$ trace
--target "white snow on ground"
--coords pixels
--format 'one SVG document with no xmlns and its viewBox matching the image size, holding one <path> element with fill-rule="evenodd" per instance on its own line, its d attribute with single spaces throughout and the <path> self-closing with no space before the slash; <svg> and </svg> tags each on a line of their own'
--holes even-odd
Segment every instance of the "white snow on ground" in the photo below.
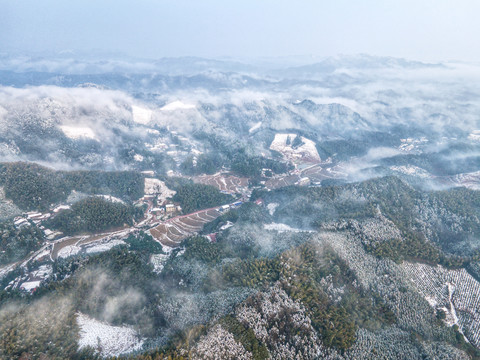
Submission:
<svg viewBox="0 0 480 360">
<path fill-rule="evenodd" d="M 45 249 L 36 255 L 33 259 L 34 261 L 39 259 L 50 254 L 51 250 L 50 248 L 47 248 Z"/>
<path fill-rule="evenodd" d="M 427 171 L 419 167 L 415 166 L 407 165 L 409 166 L 391 166 L 390 169 L 404 174 L 409 175 L 415 176 L 423 178 L 430 178 L 431 176 Z"/>
<path fill-rule="evenodd" d="M 400 139 L 402 144 L 399 146 L 399 150 L 403 152 L 410 152 L 416 149 L 420 146 L 425 144 L 428 142 L 428 138 L 422 137 L 419 139 L 408 138 L 404 139 Z"/>
<path fill-rule="evenodd" d="M 77 322 L 80 328 L 79 334 L 80 338 L 78 343 L 80 349 L 89 346 L 100 350 L 100 355 L 107 357 L 116 356 L 141 349 L 143 345 L 143 340 L 138 338 L 138 336 L 135 330 L 126 326 L 113 326 L 99 321 L 81 313 L 77 313 Z"/>
<path fill-rule="evenodd" d="M 264 229 L 268 230 L 272 230 L 280 232 L 292 231 L 293 232 L 314 232 L 312 231 L 293 228 L 285 224 L 281 223 L 272 223 L 270 224 L 264 224 Z"/>
<path fill-rule="evenodd" d="M 292 160 L 301 160 L 299 159 L 314 161 L 321 161 L 320 157 L 316 148 L 315 142 L 306 138 L 302 136 L 300 138 L 304 144 L 294 149 L 291 146 L 292 143 L 297 136 L 296 134 L 276 134 L 274 139 L 270 146 L 270 149 L 277 151 L 283 154 L 287 159 Z M 290 144 L 287 144 L 288 139 L 290 140 Z"/>
<path fill-rule="evenodd" d="M 87 138 L 96 139 L 96 136 L 94 132 L 91 128 L 87 127 L 79 127 L 63 125 L 64 126 L 60 126 L 60 128 L 67 137 L 74 139 L 78 139 L 83 137 Z"/>
<path fill-rule="evenodd" d="M 22 289 L 28 291 L 30 291 L 36 288 L 40 285 L 41 281 L 39 280 L 37 281 L 24 282 L 20 287 Z"/>
<path fill-rule="evenodd" d="M 0 269 L 0 279 L 1 279 L 5 276 L 10 272 L 14 270 L 16 266 L 16 264 L 11 264 L 1 268 Z"/>
<path fill-rule="evenodd" d="M 230 222 L 232 221 L 227 221 L 226 223 L 219 228 L 219 230 L 225 230 L 235 225 L 233 224 L 235 223 Z"/>
<path fill-rule="evenodd" d="M 249 133 L 251 133 L 255 131 L 261 127 L 262 123 L 261 121 L 257 123 L 249 129 Z"/>
<path fill-rule="evenodd" d="M 132 114 L 134 122 L 142 124 L 147 124 L 151 121 L 152 111 L 148 109 L 132 105 Z"/>
<path fill-rule="evenodd" d="M 138 162 L 142 162 L 144 159 L 144 157 L 143 156 L 139 154 L 135 154 L 134 156 L 134 160 Z"/>
<path fill-rule="evenodd" d="M 124 201 L 116 197 L 109 195 L 96 195 L 94 196 L 101 197 L 102 197 L 107 200 L 112 202 L 123 203 L 124 203 Z"/>
<path fill-rule="evenodd" d="M 426 295 L 428 296 L 425 296 L 426 301 L 428 302 L 430 306 L 435 307 L 436 307 L 438 303 L 437 302 L 434 297 L 430 296 Z"/>
<path fill-rule="evenodd" d="M 58 212 L 63 210 L 67 210 L 71 208 L 71 206 L 67 205 L 60 205 L 56 207 L 53 210 L 54 213 L 58 213 Z"/>
<path fill-rule="evenodd" d="M 67 246 L 58 251 L 57 257 L 60 258 L 66 258 L 77 254 L 81 251 L 81 247 L 74 245 L 69 245 L 71 246 Z"/>
<path fill-rule="evenodd" d="M 268 212 L 269 210 L 270 215 L 273 215 L 276 209 L 279 205 L 278 203 L 269 203 L 267 206 Z"/>
<path fill-rule="evenodd" d="M 165 111 L 170 111 L 186 109 L 194 109 L 195 107 L 195 105 L 191 104 L 187 104 L 177 100 L 177 101 L 172 102 L 162 107 L 160 110 Z"/>
<path fill-rule="evenodd" d="M 164 265 L 169 257 L 169 255 L 165 254 L 152 254 L 150 258 L 150 262 L 153 266 L 154 267 L 153 271 L 158 274 L 163 270 L 164 266 Z"/>
<path fill-rule="evenodd" d="M 468 137 L 468 139 L 476 141 L 480 141 L 480 130 L 474 130 Z"/>
<path fill-rule="evenodd" d="M 113 240 L 111 241 L 106 243 L 102 243 L 96 244 L 92 246 L 86 247 L 86 253 L 90 254 L 93 253 L 104 252 L 109 250 L 118 245 L 122 245 L 126 243 L 125 242 L 121 240 Z"/>
<path fill-rule="evenodd" d="M 164 200 L 175 195 L 177 191 L 171 190 L 167 187 L 163 181 L 153 178 L 145 178 L 144 193 L 147 195 L 151 195 L 158 194 L 159 200 Z"/>
<path fill-rule="evenodd" d="M 457 186 L 464 186 L 471 189 L 476 190 L 480 190 L 480 171 L 475 171 L 477 172 L 459 174 L 452 177 L 452 182 Z"/>
<path fill-rule="evenodd" d="M 38 269 L 32 272 L 32 276 L 35 277 L 47 278 L 48 277 L 53 273 L 53 269 L 51 265 L 45 264 L 46 265 L 41 265 Z"/>
</svg>

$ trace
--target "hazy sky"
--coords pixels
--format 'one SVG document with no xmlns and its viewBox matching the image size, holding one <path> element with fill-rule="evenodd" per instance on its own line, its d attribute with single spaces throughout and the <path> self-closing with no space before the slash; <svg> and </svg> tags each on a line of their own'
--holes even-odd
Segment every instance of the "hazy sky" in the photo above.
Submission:
<svg viewBox="0 0 480 360">
<path fill-rule="evenodd" d="M 480 35 L 480 0 L 299 0 L 295 1 L 275 0 L 140 0 L 0 0 L 0 52 L 30 52 L 101 49 L 107 51 L 119 51 L 134 56 L 154 58 L 169 56 L 238 57 L 251 57 L 303 55 L 325 56 L 362 53 L 400 57 L 422 60 L 457 60 L 480 61 L 480 47 L 477 40 Z"/>
</svg>

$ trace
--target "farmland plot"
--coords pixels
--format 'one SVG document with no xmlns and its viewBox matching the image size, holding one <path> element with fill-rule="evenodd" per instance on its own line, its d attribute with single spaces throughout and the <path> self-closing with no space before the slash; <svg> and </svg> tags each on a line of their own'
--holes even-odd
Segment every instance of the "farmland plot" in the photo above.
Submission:
<svg viewBox="0 0 480 360">
<path fill-rule="evenodd" d="M 150 230 L 150 234 L 163 245 L 171 248 L 178 247 L 183 240 L 201 230 L 205 224 L 212 221 L 222 214 L 215 208 L 213 209 L 208 209 L 200 211 L 187 215 L 173 218 L 158 226 Z"/>
<path fill-rule="evenodd" d="M 347 176 L 344 169 L 339 165 L 332 167 L 322 167 L 320 163 L 319 165 L 315 165 L 308 168 L 302 171 L 302 177 L 309 177 L 313 181 L 321 181 L 327 179 L 335 179 L 346 178 Z"/>
<path fill-rule="evenodd" d="M 232 194 L 241 193 L 245 193 L 248 189 L 248 178 L 243 178 L 231 175 L 223 174 L 217 174 L 213 175 L 202 175 L 193 177 L 192 180 L 196 183 L 213 186 L 221 191 L 223 191 Z"/>
<path fill-rule="evenodd" d="M 270 179 L 265 183 L 265 187 L 268 189 L 275 189 L 296 184 L 300 179 L 300 175 L 292 174 L 294 175 L 289 175 Z"/>
</svg>

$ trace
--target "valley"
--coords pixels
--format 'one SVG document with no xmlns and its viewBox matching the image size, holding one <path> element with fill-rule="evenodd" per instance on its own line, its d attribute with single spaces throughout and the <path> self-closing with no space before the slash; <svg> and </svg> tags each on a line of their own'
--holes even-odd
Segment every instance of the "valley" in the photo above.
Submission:
<svg viewBox="0 0 480 360">
<path fill-rule="evenodd" d="M 94 73 L 67 73 L 56 58 L 49 71 L 38 67 L 28 76 L 10 64 L 0 81 L 0 358 L 157 359 L 214 358 L 277 359 L 480 359 L 479 281 L 480 277 L 480 195 L 477 87 L 464 79 L 462 63 L 433 64 L 365 56 L 325 60 L 311 67 L 287 66 L 275 70 L 233 62 L 186 58 L 148 64 L 156 73 L 104 73 L 102 64 L 87 62 Z"/>
</svg>

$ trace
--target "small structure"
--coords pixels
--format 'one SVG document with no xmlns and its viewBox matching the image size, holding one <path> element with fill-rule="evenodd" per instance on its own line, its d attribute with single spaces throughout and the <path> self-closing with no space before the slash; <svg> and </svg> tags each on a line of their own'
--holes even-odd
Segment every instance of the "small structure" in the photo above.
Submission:
<svg viewBox="0 0 480 360">
<path fill-rule="evenodd" d="M 42 216 L 42 213 L 34 212 L 30 212 L 26 213 L 28 219 L 34 219 L 39 217 Z"/>
<path fill-rule="evenodd" d="M 18 228 L 29 225 L 29 222 L 24 218 L 18 217 L 20 218 L 15 218 L 14 225 Z"/>
<path fill-rule="evenodd" d="M 222 206 L 217 210 L 222 213 L 228 211 L 230 207 L 230 205 L 224 205 Z"/>
<path fill-rule="evenodd" d="M 151 213 L 158 216 L 159 215 L 161 215 L 166 211 L 162 208 L 156 207 L 151 209 Z"/>
<path fill-rule="evenodd" d="M 175 212 L 175 208 L 176 209 L 174 204 L 168 204 L 166 205 L 165 206 L 165 210 L 167 214 L 170 214 Z"/>
<path fill-rule="evenodd" d="M 296 185 L 302 186 L 306 186 L 310 185 L 310 179 L 307 177 L 303 177 L 299 179 L 296 183 Z"/>
</svg>

